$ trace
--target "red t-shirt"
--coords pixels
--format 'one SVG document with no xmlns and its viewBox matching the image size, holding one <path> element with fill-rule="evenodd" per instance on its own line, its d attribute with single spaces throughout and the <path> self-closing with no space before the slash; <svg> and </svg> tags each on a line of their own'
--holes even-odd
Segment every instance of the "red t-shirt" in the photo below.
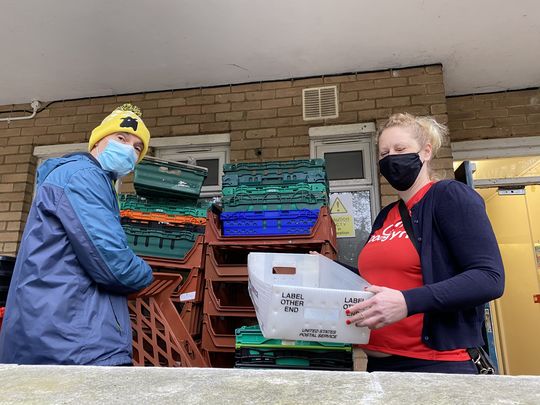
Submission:
<svg viewBox="0 0 540 405">
<path fill-rule="evenodd" d="M 358 264 L 361 276 L 372 284 L 399 290 L 405 290 L 423 286 L 423 281 L 419 255 L 410 241 L 402 223 L 397 203 L 389 212 L 381 228 L 374 232 L 370 239 L 359 255 Z M 395 323 L 376 330 L 371 331 L 369 343 L 360 347 L 385 353 L 427 360 L 463 361 L 471 359 L 464 349 L 445 351 L 438 351 L 430 348 L 423 343 L 421 339 L 423 320 L 423 314 L 415 314 Z M 430 182 L 415 194 L 406 204 L 408 209 L 421 200 L 434 183 Z"/>
</svg>

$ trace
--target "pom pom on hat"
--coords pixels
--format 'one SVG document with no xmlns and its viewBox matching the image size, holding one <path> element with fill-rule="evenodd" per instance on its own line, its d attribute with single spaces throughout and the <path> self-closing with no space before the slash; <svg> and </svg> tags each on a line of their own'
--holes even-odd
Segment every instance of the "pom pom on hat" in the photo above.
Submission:
<svg viewBox="0 0 540 405">
<path fill-rule="evenodd" d="M 139 156 L 138 163 L 146 154 L 148 149 L 150 138 L 150 133 L 142 120 L 142 112 L 138 107 L 128 103 L 117 108 L 102 121 L 100 125 L 95 128 L 92 132 L 89 141 L 89 151 L 91 151 L 97 142 L 109 135 L 118 132 L 123 132 L 132 134 L 140 138 L 144 146 L 142 151 Z"/>
</svg>

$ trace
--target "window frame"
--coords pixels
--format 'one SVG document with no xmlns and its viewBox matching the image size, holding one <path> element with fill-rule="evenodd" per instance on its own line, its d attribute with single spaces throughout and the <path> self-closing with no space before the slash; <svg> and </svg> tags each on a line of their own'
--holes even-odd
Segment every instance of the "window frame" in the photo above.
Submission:
<svg viewBox="0 0 540 405">
<path fill-rule="evenodd" d="M 83 143 L 63 144 L 54 145 L 38 146 L 34 147 L 33 154 L 37 159 L 37 168 L 45 160 L 50 158 L 59 157 L 70 153 L 83 152 L 88 152 L 88 143 L 87 142 Z"/>
<path fill-rule="evenodd" d="M 369 191 L 371 196 L 371 212 L 373 219 L 380 209 L 379 183 L 377 165 L 377 154 L 375 141 L 376 128 L 374 122 L 356 124 L 327 126 L 321 127 L 313 127 L 309 129 L 310 147 L 310 158 L 324 158 L 324 153 L 329 152 L 342 152 L 354 150 L 362 150 L 364 173 L 364 179 L 359 179 L 337 180 L 329 181 L 330 193 L 362 191 Z"/>
</svg>

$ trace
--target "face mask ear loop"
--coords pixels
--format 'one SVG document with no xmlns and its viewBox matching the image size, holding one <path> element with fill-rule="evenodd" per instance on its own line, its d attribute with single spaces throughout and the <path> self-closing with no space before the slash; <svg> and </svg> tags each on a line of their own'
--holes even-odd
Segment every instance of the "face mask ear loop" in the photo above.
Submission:
<svg viewBox="0 0 540 405">
<path fill-rule="evenodd" d="M 96 158 L 100 156 L 99 155 L 104 151 L 102 149 L 100 152 L 100 146 L 98 145 L 103 144 L 103 140 L 100 140 L 97 145 L 96 148 Z"/>
<path fill-rule="evenodd" d="M 422 161 L 420 157 L 420 153 L 422 150 L 421 148 L 417 153 L 417 154 L 419 158 L 422 163 L 422 165 L 423 167 L 426 160 Z"/>
</svg>

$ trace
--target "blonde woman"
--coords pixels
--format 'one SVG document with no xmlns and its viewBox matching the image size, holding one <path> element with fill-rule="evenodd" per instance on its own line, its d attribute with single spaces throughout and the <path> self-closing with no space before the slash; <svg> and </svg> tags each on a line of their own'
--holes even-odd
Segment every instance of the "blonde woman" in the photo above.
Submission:
<svg viewBox="0 0 540 405">
<path fill-rule="evenodd" d="M 357 324 L 372 329 L 369 343 L 363 347 L 368 355 L 368 371 L 402 371 L 476 374 L 477 370 L 466 349 L 483 345 L 482 329 L 483 307 L 485 303 L 502 295 L 504 287 L 504 271 L 497 243 L 481 197 L 472 188 L 453 180 L 435 181 L 432 171 L 431 164 L 447 133 L 447 128 L 428 117 L 416 117 L 409 114 L 396 114 L 391 116 L 378 135 L 379 167 L 381 173 L 398 193 L 400 201 L 384 208 L 375 219 L 372 232 L 358 259 L 359 273 L 373 285 L 367 289 L 375 294 L 371 299 L 355 305 L 348 310 L 348 324 Z M 401 215 L 410 216 L 411 233 L 415 240 L 409 239 Z M 404 205 L 400 214 L 399 204 Z"/>
</svg>

